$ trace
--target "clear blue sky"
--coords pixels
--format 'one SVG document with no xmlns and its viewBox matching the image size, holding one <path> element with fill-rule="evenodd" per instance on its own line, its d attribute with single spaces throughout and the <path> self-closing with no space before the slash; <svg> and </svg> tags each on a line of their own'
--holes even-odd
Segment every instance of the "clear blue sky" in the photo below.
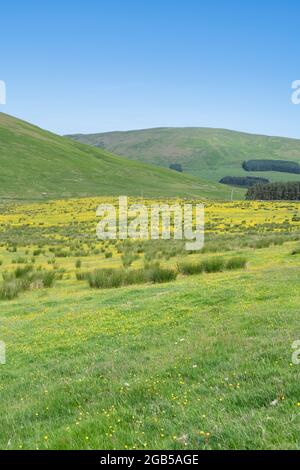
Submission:
<svg viewBox="0 0 300 470">
<path fill-rule="evenodd" d="M 300 0 L 279 1 L 275 0 L 219 0 L 215 1 L 187 0 L 11 0 L 0 4 L 0 79 L 7 83 L 7 106 L 0 106 L 0 111 L 17 116 L 58 133 L 95 132 L 166 126 L 191 126 L 220 127 L 268 134 L 300 137 L 300 106 L 291 105 L 291 82 L 300 78 L 300 64 L 299 60 L 300 38 L 299 28 Z"/>
</svg>

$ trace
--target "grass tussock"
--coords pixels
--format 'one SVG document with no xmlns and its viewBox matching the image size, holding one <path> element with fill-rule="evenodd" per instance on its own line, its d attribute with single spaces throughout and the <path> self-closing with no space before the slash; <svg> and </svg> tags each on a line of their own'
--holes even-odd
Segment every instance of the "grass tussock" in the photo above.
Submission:
<svg viewBox="0 0 300 470">
<path fill-rule="evenodd" d="M 245 268 L 247 263 L 247 259 L 246 258 L 241 256 L 236 256 L 238 257 L 233 257 L 228 260 L 227 261 L 225 267 L 226 270 L 230 270 L 243 269 Z"/>
<path fill-rule="evenodd" d="M 178 270 L 181 274 L 188 275 L 194 275 L 204 273 L 213 273 L 222 272 L 223 270 L 227 270 L 242 269 L 246 267 L 247 260 L 244 257 L 239 256 L 230 258 L 226 262 L 223 258 L 219 257 L 210 258 L 197 263 L 189 262 L 185 262 L 178 265 Z"/>
<path fill-rule="evenodd" d="M 81 277 L 87 280 L 90 287 L 99 289 L 112 288 L 117 288 L 122 286 L 149 283 L 161 283 L 170 282 L 176 279 L 177 273 L 174 269 L 162 268 L 158 265 L 153 266 L 146 269 L 144 268 L 135 270 L 115 269 L 100 269 L 91 273 L 87 273 Z"/>
<path fill-rule="evenodd" d="M 0 300 L 11 300 L 15 298 L 22 292 L 29 290 L 44 288 L 49 288 L 53 287 L 55 280 L 59 278 L 60 274 L 54 271 L 38 270 L 33 270 L 33 266 L 27 264 L 24 268 L 18 267 L 14 272 L 10 273 L 3 273 L 3 281 L 0 287 Z"/>
</svg>

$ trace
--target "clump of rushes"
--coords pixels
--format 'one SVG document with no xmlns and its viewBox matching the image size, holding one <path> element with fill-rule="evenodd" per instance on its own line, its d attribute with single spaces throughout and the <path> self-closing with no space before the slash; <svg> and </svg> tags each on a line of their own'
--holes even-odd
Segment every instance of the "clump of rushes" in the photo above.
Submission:
<svg viewBox="0 0 300 470">
<path fill-rule="evenodd" d="M 0 287 L 0 299 L 3 300 L 11 300 L 17 297 L 19 293 L 21 290 L 20 284 L 17 279 L 12 279 L 10 280 L 5 280 Z"/>
<path fill-rule="evenodd" d="M 25 276 L 34 269 L 32 265 L 27 265 L 23 267 L 17 267 L 14 272 L 15 277 L 18 279 L 19 279 Z"/>
<path fill-rule="evenodd" d="M 231 258 L 226 261 L 222 258 L 218 258 L 218 257 L 207 259 L 197 263 L 191 263 L 187 262 L 179 264 L 178 267 L 179 272 L 185 275 L 191 275 L 204 273 L 213 273 L 220 272 L 224 270 L 228 270 L 241 269 L 245 268 L 247 262 L 246 258 L 240 256 Z"/>
<path fill-rule="evenodd" d="M 88 277 L 90 274 L 91 273 L 81 272 L 83 271 L 79 271 L 77 272 L 76 273 L 76 278 L 78 281 L 82 281 L 88 279 Z"/>
<path fill-rule="evenodd" d="M 209 273 L 213 273 L 222 271 L 224 268 L 224 260 L 221 258 L 212 258 L 202 261 L 203 271 L 204 272 Z"/>
<path fill-rule="evenodd" d="M 128 270 L 124 279 L 124 284 L 128 285 L 141 284 L 148 283 L 147 278 L 146 273 L 147 275 L 147 270 L 141 268 L 141 269 Z"/>
<path fill-rule="evenodd" d="M 138 255 L 135 253 L 126 251 L 121 257 L 123 266 L 126 268 L 130 267 L 133 262 L 137 259 L 138 259 Z"/>
<path fill-rule="evenodd" d="M 3 273 L 3 281 L 0 287 L 0 300 L 11 300 L 17 297 L 19 293 L 28 290 L 32 289 L 47 288 L 51 288 L 57 278 L 57 273 L 54 271 L 38 270 L 34 271 L 32 265 L 28 265 L 23 268 L 19 267 L 12 273 Z"/>
<path fill-rule="evenodd" d="M 95 288 L 115 288 L 119 287 L 123 284 L 124 280 L 124 270 L 104 269 L 99 269 L 87 275 L 87 279 L 90 287 Z"/>
<path fill-rule="evenodd" d="M 167 268 L 162 268 L 158 266 L 159 267 L 150 268 L 148 272 L 147 271 L 147 276 L 150 282 L 157 283 L 161 283 L 170 282 L 176 279 L 178 274 L 175 270 Z"/>
<path fill-rule="evenodd" d="M 158 264 L 147 269 L 130 270 L 120 269 L 100 269 L 91 273 L 87 273 L 83 276 L 77 276 L 78 281 L 86 278 L 91 288 L 116 288 L 121 286 L 146 283 L 150 282 L 153 283 L 160 283 L 169 282 L 175 280 L 177 276 L 177 272 L 173 269 L 161 268 Z"/>
<path fill-rule="evenodd" d="M 179 272 L 185 275 L 190 275 L 201 274 L 203 271 L 203 267 L 202 263 L 195 263 L 189 262 L 186 262 L 178 264 L 178 268 Z"/>
<path fill-rule="evenodd" d="M 81 268 L 82 263 L 80 259 L 77 259 L 75 265 L 75 266 L 77 269 Z"/>
<path fill-rule="evenodd" d="M 247 263 L 247 259 L 243 257 L 239 256 L 241 257 L 234 257 L 227 260 L 225 267 L 225 269 L 230 270 L 241 269 L 245 268 Z"/>
<path fill-rule="evenodd" d="M 53 286 L 56 279 L 56 273 L 53 271 L 45 271 L 43 272 L 42 273 L 41 279 L 43 286 L 43 287 L 48 288 L 54 287 Z"/>
</svg>

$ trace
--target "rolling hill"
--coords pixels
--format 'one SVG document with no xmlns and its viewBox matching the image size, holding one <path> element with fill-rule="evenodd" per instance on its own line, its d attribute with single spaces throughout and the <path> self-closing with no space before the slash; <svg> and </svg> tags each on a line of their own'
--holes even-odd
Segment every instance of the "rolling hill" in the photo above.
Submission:
<svg viewBox="0 0 300 470">
<path fill-rule="evenodd" d="M 144 196 L 190 196 L 219 199 L 227 199 L 231 196 L 229 188 L 168 170 L 115 156 L 102 149 L 94 148 L 51 133 L 13 117 L 0 113 L 0 162 L 1 166 L 0 181 L 0 199 L 31 199 L 75 197 L 110 195 L 139 195 L 143 192 Z M 241 191 L 236 193 L 236 197 L 241 197 L 245 194 Z"/>
<path fill-rule="evenodd" d="M 243 133 L 220 129 L 198 128 L 159 128 L 155 129 L 85 135 L 81 134 L 70 136 L 73 140 L 104 148 L 118 155 L 168 168 L 171 163 L 181 163 L 184 172 L 216 182 L 226 176 L 251 176 L 267 178 L 271 181 L 300 181 L 300 175 L 274 172 L 245 172 L 242 167 L 243 160 L 258 159 L 290 160 L 300 163 L 300 140 Z"/>
</svg>

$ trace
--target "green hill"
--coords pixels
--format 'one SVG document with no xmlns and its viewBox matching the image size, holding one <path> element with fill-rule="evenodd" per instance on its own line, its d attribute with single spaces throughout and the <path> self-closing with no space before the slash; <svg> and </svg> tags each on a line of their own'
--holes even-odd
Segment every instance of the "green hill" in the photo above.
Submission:
<svg viewBox="0 0 300 470">
<path fill-rule="evenodd" d="M 300 181 L 300 175 L 272 172 L 245 172 L 242 167 L 243 161 L 253 159 L 269 159 L 294 161 L 300 163 L 300 140 L 249 134 L 220 129 L 198 128 L 160 128 L 154 129 L 134 131 L 70 136 L 74 139 L 95 146 L 100 146 L 121 156 L 154 164 L 159 166 L 166 167 L 173 163 L 181 164 L 184 172 L 216 182 L 226 176 L 254 176 L 267 178 L 271 181 Z"/>
<path fill-rule="evenodd" d="M 206 198 L 228 199 L 231 191 L 225 186 L 211 183 L 189 176 L 137 162 L 127 160 L 113 155 L 104 150 L 90 147 L 63 137 L 58 136 L 25 122 L 0 112 L 0 162 L 1 166 L 0 181 L 0 199 L 30 199 L 76 197 L 80 197 L 100 195 L 139 195 L 143 192 L 144 196 L 194 196 Z M 245 194 L 241 191 L 236 193 L 236 197 L 241 197 Z"/>
</svg>

